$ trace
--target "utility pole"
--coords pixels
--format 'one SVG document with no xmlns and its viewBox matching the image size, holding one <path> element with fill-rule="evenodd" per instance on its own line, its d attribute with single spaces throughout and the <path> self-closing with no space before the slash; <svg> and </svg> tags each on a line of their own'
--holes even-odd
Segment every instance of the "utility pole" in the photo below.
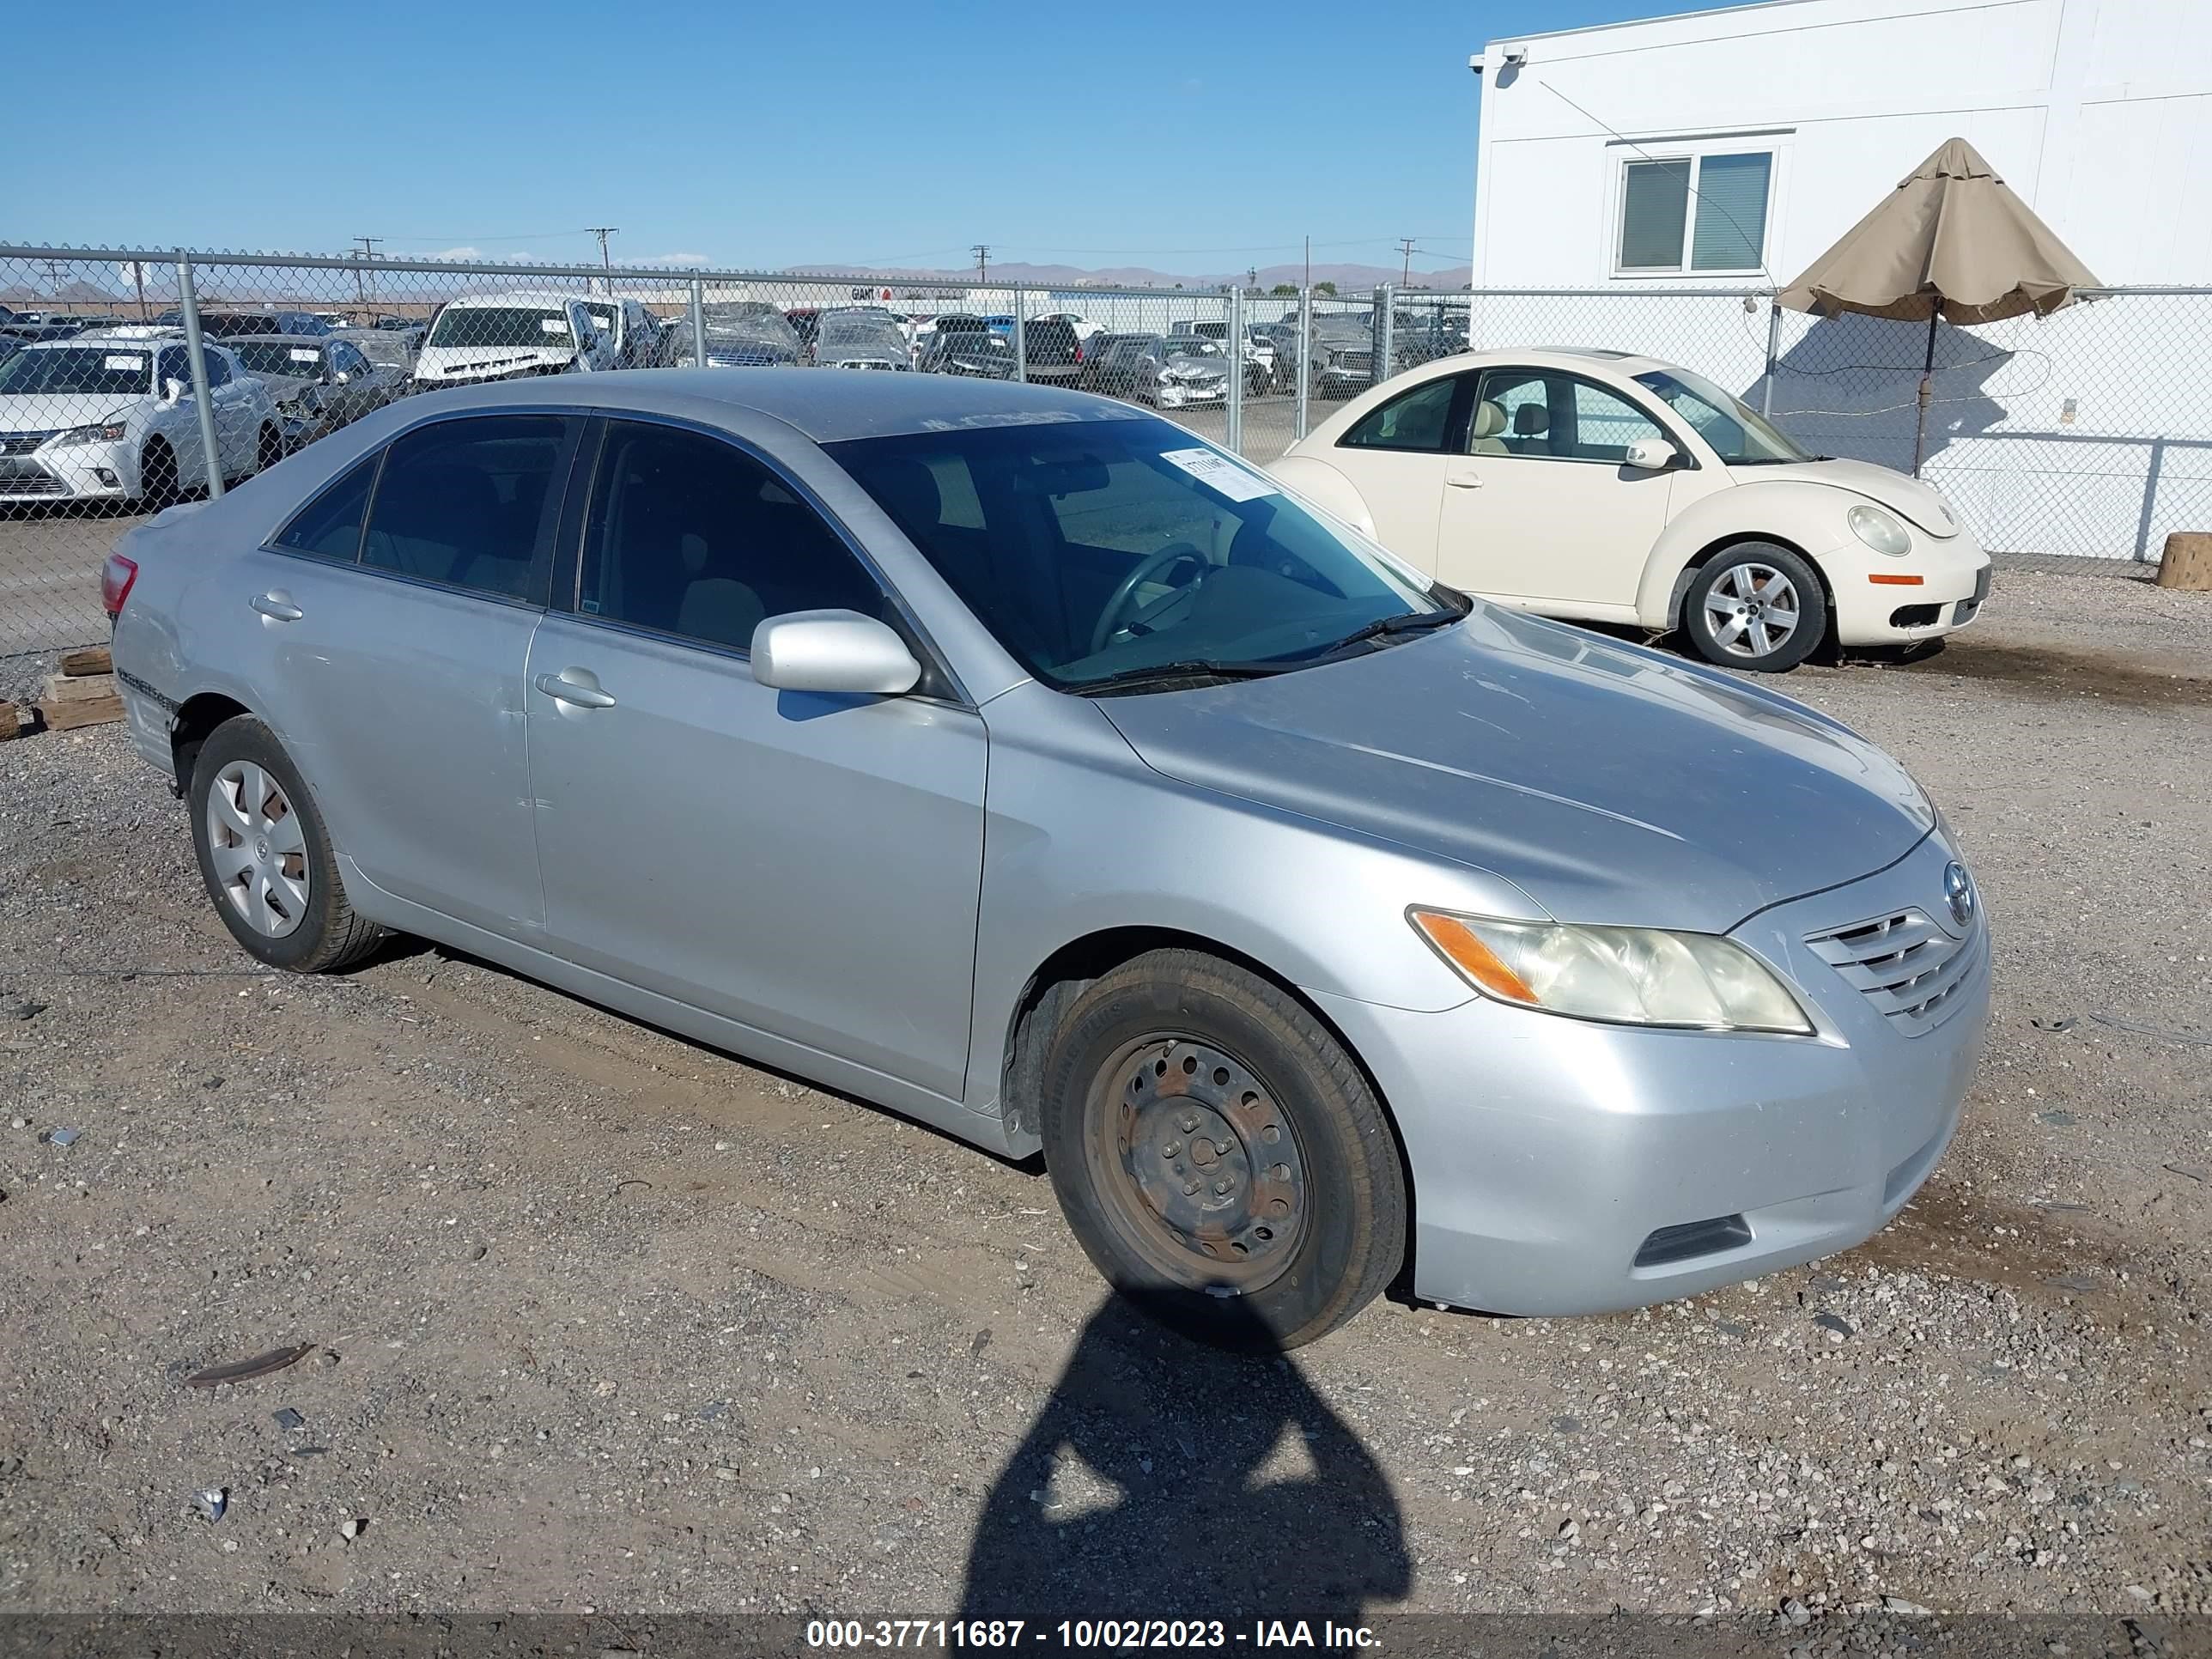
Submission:
<svg viewBox="0 0 2212 1659">
<path fill-rule="evenodd" d="M 1312 284 L 1310 271 L 1310 236 L 1309 233 L 1304 239 L 1304 274 L 1303 287 L 1310 291 Z"/>
<path fill-rule="evenodd" d="M 1415 240 L 1409 238 L 1401 238 L 1401 242 L 1403 257 L 1401 288 L 1410 286 L 1410 257 L 1415 247 Z"/>
<path fill-rule="evenodd" d="M 988 244 L 978 244 L 972 246 L 971 251 L 975 257 L 977 266 L 977 279 L 979 286 L 988 284 L 988 264 L 990 250 Z"/>
<path fill-rule="evenodd" d="M 385 239 L 362 235 L 354 239 L 359 246 L 363 262 L 374 259 L 374 246 Z M 365 308 L 368 304 L 363 271 L 358 264 L 356 269 L 357 303 Z"/>
<path fill-rule="evenodd" d="M 597 237 L 602 253 L 603 271 L 606 273 L 602 280 L 607 296 L 611 297 L 611 283 L 609 240 L 611 235 L 618 232 L 618 227 L 595 227 L 587 228 Z"/>
</svg>

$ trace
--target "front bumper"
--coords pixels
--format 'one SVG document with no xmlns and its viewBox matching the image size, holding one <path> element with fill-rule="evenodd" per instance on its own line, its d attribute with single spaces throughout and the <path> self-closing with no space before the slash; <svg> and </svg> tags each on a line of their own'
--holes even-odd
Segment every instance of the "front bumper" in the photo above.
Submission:
<svg viewBox="0 0 2212 1659">
<path fill-rule="evenodd" d="M 1161 408 L 1178 408 L 1194 404 L 1222 404 L 1227 402 L 1228 390 L 1225 380 L 1188 383 L 1164 381 L 1158 385 L 1154 400 Z"/>
<path fill-rule="evenodd" d="M 1876 554 L 1854 541 L 1821 554 L 1818 560 L 1833 592 L 1838 642 L 1846 646 L 1900 644 L 1941 636 L 1972 623 L 1988 598 L 1991 562 L 1973 537 L 1963 530 L 1949 539 L 1939 542 L 1915 532 L 1913 552 L 1900 560 Z"/>
<path fill-rule="evenodd" d="M 116 500 L 137 493 L 137 467 L 134 453 L 124 443 L 63 444 L 51 441 L 30 454 L 0 456 L 0 503 Z"/>
<path fill-rule="evenodd" d="M 1612 1311 L 1685 1296 L 1848 1249 L 1879 1230 L 1908 1202 L 1948 1145 L 1982 1046 L 1990 993 L 1987 923 L 1978 915 L 1965 933 L 1967 968 L 1939 1024 L 1910 1036 L 1809 948 L 1806 937 L 1914 909 L 1948 923 L 1942 875 L 1953 854 L 1933 835 L 1899 863 L 1871 877 L 1761 912 L 1734 933 L 1790 982 L 1821 1030 L 1805 1039 L 1674 1031 L 1573 1021 L 1478 999 L 1443 1013 L 1411 1012 L 1323 994 L 1315 999 L 1373 1073 L 1401 1129 L 1415 1195 L 1414 1291 L 1420 1298 L 1504 1314 L 1570 1315 Z"/>
</svg>

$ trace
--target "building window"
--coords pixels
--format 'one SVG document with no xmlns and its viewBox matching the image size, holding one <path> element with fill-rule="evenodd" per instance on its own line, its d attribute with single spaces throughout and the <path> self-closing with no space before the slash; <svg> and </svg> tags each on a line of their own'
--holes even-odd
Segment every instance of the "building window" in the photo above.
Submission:
<svg viewBox="0 0 2212 1659">
<path fill-rule="evenodd" d="M 1623 273 L 1757 271 L 1762 268 L 1773 157 L 1769 151 L 1632 160 L 1624 163 L 1616 270 Z"/>
</svg>

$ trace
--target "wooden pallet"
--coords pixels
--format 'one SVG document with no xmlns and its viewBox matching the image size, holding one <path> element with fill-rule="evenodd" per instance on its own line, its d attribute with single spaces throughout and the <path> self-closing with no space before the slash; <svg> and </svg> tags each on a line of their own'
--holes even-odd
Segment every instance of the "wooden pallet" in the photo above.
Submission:
<svg viewBox="0 0 2212 1659">
<path fill-rule="evenodd" d="M 109 650 L 103 646 L 64 653 L 60 660 L 61 672 L 49 678 L 36 708 L 40 720 L 46 730 L 61 731 L 122 720 L 125 711 L 113 674 Z M 8 720 L 0 718 L 0 735 L 7 735 Z M 16 714 L 17 730 L 23 729 L 21 714 Z"/>
</svg>

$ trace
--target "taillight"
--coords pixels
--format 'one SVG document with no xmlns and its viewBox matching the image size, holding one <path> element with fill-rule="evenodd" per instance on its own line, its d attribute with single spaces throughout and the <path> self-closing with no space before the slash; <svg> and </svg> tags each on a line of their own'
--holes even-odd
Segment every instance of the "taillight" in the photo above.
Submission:
<svg viewBox="0 0 2212 1659">
<path fill-rule="evenodd" d="M 109 555 L 103 568 L 101 580 L 101 599 L 104 610 L 112 620 L 118 616 L 127 599 L 138 573 L 137 562 L 118 553 Z"/>
</svg>

